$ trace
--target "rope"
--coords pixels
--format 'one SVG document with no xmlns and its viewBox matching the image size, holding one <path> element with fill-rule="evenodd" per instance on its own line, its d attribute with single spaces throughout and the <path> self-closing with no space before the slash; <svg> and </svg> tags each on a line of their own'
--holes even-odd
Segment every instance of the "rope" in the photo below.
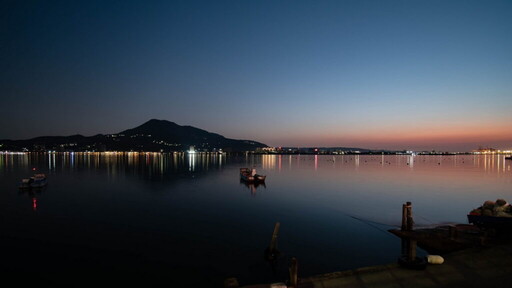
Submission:
<svg viewBox="0 0 512 288">
<path fill-rule="evenodd" d="M 418 217 L 424 220 L 430 224 L 431 225 L 435 224 L 434 222 L 420 215 L 416 214 L 415 213 L 414 217 Z"/>
<path fill-rule="evenodd" d="M 375 225 L 375 224 L 380 225 L 391 227 L 396 227 L 398 226 L 391 225 L 370 220 L 366 219 L 359 218 L 354 216 L 348 215 L 350 217 L 357 220 L 361 221 L 361 222 L 366 224 L 371 227 L 376 229 L 381 232 L 384 233 L 389 236 L 394 236 L 386 230 L 383 229 Z"/>
</svg>

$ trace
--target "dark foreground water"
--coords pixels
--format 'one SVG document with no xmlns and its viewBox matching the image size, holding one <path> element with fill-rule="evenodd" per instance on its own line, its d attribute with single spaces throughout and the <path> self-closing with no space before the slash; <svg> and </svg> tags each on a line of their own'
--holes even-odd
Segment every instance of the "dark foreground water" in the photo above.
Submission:
<svg viewBox="0 0 512 288">
<path fill-rule="evenodd" d="M 364 266 L 395 262 L 400 252 L 400 240 L 386 231 L 400 225 L 402 202 L 411 201 L 417 226 L 452 222 L 467 223 L 466 213 L 486 200 L 506 199 L 512 202 L 512 162 L 500 156 L 360 156 L 268 155 L 264 156 L 228 155 L 147 154 L 141 153 L 105 154 L 0 154 L 1 273 L 4 279 L 10 279 L 19 284 L 33 283 L 42 285 L 65 286 L 117 285 L 140 284 L 145 286 L 188 287 L 221 287 L 225 278 L 236 277 L 242 285 L 285 281 L 290 256 L 299 260 L 299 275 L 303 277 Z M 40 191 L 21 192 L 17 189 L 19 180 L 32 174 L 33 168 L 48 175 L 49 185 Z M 265 262 L 263 250 L 269 245 L 275 221 L 282 223 L 277 245 L 282 254 L 276 263 Z M 239 181 L 239 167 L 256 167 L 259 173 L 267 175 L 266 185 L 249 186 Z"/>
</svg>

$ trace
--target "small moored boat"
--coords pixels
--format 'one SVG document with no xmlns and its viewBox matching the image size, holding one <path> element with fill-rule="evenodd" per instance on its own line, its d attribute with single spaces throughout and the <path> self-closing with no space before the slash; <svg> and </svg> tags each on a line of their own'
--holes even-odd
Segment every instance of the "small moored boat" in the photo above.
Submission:
<svg viewBox="0 0 512 288">
<path fill-rule="evenodd" d="M 507 230 L 512 231 L 512 205 L 508 204 L 504 199 L 499 199 L 495 201 L 485 201 L 482 206 L 472 210 L 467 216 L 468 218 L 468 222 L 480 227 L 485 228 L 489 228 L 501 230 Z"/>
<path fill-rule="evenodd" d="M 512 160 L 512 156 L 507 156 L 506 155 L 505 160 Z"/>
<path fill-rule="evenodd" d="M 266 176 L 264 175 L 260 175 L 256 173 L 256 169 L 242 168 L 240 168 L 240 179 L 247 182 L 264 182 L 266 178 Z"/>
<path fill-rule="evenodd" d="M 23 189 L 38 188 L 43 187 L 47 185 L 47 179 L 45 174 L 41 173 L 37 174 L 33 174 L 35 175 L 29 178 L 22 179 L 18 188 Z"/>
</svg>

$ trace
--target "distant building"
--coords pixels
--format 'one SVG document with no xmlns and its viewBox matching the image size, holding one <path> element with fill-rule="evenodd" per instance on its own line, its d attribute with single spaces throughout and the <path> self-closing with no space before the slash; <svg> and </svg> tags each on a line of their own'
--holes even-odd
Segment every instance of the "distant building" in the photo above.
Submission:
<svg viewBox="0 0 512 288">
<path fill-rule="evenodd" d="M 499 150 L 497 150 L 493 148 L 489 148 L 479 147 L 479 149 L 474 150 L 471 152 L 478 154 L 490 154 L 495 153 Z"/>
</svg>

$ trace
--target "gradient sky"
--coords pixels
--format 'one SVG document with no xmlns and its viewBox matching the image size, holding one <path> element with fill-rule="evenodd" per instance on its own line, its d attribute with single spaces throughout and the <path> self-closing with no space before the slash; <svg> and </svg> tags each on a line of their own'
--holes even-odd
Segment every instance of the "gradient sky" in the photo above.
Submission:
<svg viewBox="0 0 512 288">
<path fill-rule="evenodd" d="M 342 146 L 370 148 L 467 151 L 483 146 L 512 150 L 512 1 L 382 1 L 89 1 L 2 1 L 0 5 L 0 90 L 1 96 L 0 139 L 25 139 L 43 135 L 57 135 L 114 133 L 137 126 L 152 118 L 169 120 L 181 125 L 190 125 L 236 139 L 252 139 L 273 146 Z"/>
</svg>

